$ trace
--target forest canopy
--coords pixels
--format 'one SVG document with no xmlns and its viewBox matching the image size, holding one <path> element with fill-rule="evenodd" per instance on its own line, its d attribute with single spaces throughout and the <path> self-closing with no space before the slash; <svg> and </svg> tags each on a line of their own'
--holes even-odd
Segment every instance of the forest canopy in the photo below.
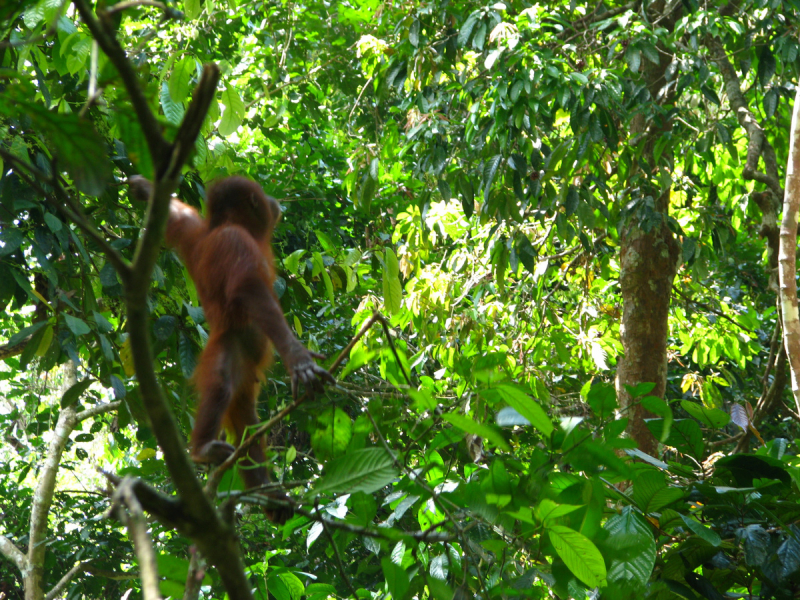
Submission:
<svg viewBox="0 0 800 600">
<path fill-rule="evenodd" d="M 800 335 L 796 283 L 797 212 L 800 194 L 800 131 L 792 126 L 798 64 L 800 1 L 559 1 L 303 2 L 220 0 L 21 0 L 0 7 L 0 600 L 110 597 L 352 600 L 579 599 L 787 599 L 800 596 Z M 205 279 L 170 239 L 172 196 L 206 216 L 212 182 L 243 176 L 280 202 L 280 219 L 271 238 L 275 280 L 246 318 L 283 312 L 275 362 L 259 380 L 257 425 L 224 439 L 238 450 L 220 465 L 195 465 L 187 451 L 208 369 L 198 358 L 214 337 Z M 305 358 L 281 349 L 295 337 L 337 380 L 292 377 Z M 246 489 L 249 449 L 266 446 L 264 485 Z M 203 272 L 223 281 L 242 267 L 222 252 Z M 143 199 L 130 192 L 135 175 L 153 182 Z M 223 388 L 237 377 L 222 369 L 212 380 Z"/>
</svg>

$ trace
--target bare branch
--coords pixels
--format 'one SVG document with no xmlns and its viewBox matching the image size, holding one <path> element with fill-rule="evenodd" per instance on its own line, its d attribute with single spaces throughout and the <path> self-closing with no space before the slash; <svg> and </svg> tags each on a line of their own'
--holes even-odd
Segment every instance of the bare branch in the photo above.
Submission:
<svg viewBox="0 0 800 600">
<path fill-rule="evenodd" d="M 133 479 L 127 476 L 116 489 L 113 500 L 114 504 L 111 509 L 127 527 L 129 535 L 133 542 L 134 550 L 141 568 L 142 593 L 145 600 L 160 600 L 159 579 L 156 557 L 151 540 L 147 532 L 147 523 L 142 508 L 133 490 Z M 127 507 L 127 511 L 123 507 Z"/>
<path fill-rule="evenodd" d="M 122 404 L 121 400 L 108 403 L 102 404 L 91 407 L 80 412 L 75 415 L 76 422 L 80 422 L 94 416 L 113 411 L 119 408 Z"/>
<path fill-rule="evenodd" d="M 24 553 L 17 548 L 11 540 L 4 536 L 0 536 L 0 553 L 15 565 L 20 572 L 24 573 L 28 564 Z"/>
</svg>

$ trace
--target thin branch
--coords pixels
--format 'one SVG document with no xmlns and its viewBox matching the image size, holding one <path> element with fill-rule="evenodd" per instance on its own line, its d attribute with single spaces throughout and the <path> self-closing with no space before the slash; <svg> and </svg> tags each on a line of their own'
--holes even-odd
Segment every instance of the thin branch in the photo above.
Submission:
<svg viewBox="0 0 800 600">
<path fill-rule="evenodd" d="M 751 329 L 740 324 L 732 318 L 711 306 L 705 303 L 695 300 L 688 296 L 677 287 L 677 285 L 673 284 L 673 290 L 686 301 L 706 310 L 718 317 L 726 320 L 743 330 L 753 334 Z"/>
<path fill-rule="evenodd" d="M 142 6 L 148 6 L 158 8 L 168 15 L 169 9 L 164 3 L 153 0 L 129 0 L 127 1 L 121 2 L 107 8 L 106 12 L 110 15 L 130 9 Z"/>
<path fill-rule="evenodd" d="M 79 561 L 67 572 L 45 596 L 45 600 L 56 600 L 72 579 L 79 573 L 84 572 L 86 567 L 92 562 L 90 561 Z"/>
<path fill-rule="evenodd" d="M 770 188 L 777 198 L 783 198 L 784 192 L 778 176 L 777 162 L 773 148 L 765 136 L 763 128 L 751 111 L 742 91 L 739 78 L 725 51 L 724 47 L 718 39 L 708 36 L 706 44 L 710 51 L 712 58 L 717 65 L 722 76 L 729 102 L 741 126 L 746 132 L 748 139 L 748 147 L 745 165 L 742 172 L 745 179 L 758 181 Z M 758 170 L 758 160 L 763 157 L 767 173 Z"/>
<path fill-rule="evenodd" d="M 91 417 L 113 411 L 117 409 L 122 405 L 121 400 L 93 406 L 78 413 L 75 416 L 76 421 L 80 422 Z"/>
<path fill-rule="evenodd" d="M 136 557 L 141 569 L 142 594 L 145 600 L 160 600 L 159 580 L 156 556 L 150 537 L 147 532 L 148 527 L 142 508 L 133 489 L 133 481 L 132 477 L 126 477 L 118 487 L 114 494 L 111 511 L 115 512 L 121 522 L 127 526 L 129 536 L 132 540 Z M 127 507 L 127 512 L 123 507 Z"/>
<path fill-rule="evenodd" d="M 353 584 L 345 569 L 339 548 L 335 542 L 329 528 L 325 518 L 323 517 L 318 521 L 322 526 L 325 533 L 332 547 L 338 568 L 342 577 L 345 581 L 350 592 L 354 600 L 359 600 L 357 593 Z M 319 498 L 315 498 L 315 508 L 318 513 L 319 511 Z"/>
</svg>

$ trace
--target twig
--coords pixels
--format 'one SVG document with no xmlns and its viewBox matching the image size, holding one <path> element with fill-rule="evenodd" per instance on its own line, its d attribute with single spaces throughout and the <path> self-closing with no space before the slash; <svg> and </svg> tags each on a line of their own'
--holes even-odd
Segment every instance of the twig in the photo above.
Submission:
<svg viewBox="0 0 800 600">
<path fill-rule="evenodd" d="M 153 0 L 128 0 L 111 6 L 106 9 L 107 14 L 112 15 L 117 12 L 121 12 L 128 9 L 143 6 L 148 6 L 158 8 L 166 14 L 169 13 L 169 8 L 164 3 Z"/>
<path fill-rule="evenodd" d="M 710 312 L 715 315 L 728 321 L 740 328 L 750 333 L 754 333 L 751 329 L 742 325 L 727 315 L 707 304 L 693 299 L 680 290 L 677 285 L 673 285 L 673 290 L 686 301 L 694 304 Z"/>
<path fill-rule="evenodd" d="M 206 486 L 206 490 L 215 490 L 225 471 L 233 467 L 240 458 L 245 455 L 250 446 L 266 433 L 277 423 L 294 410 L 311 396 L 307 390 L 302 396 L 284 408 L 267 421 L 259 426 L 255 431 L 242 441 L 233 453 L 210 474 Z M 376 310 L 371 317 L 364 323 L 359 331 L 342 351 L 328 369 L 332 374 L 337 371 L 354 346 L 366 333 L 375 322 L 381 318 L 380 314 Z"/>
<path fill-rule="evenodd" d="M 324 516 L 320 515 L 321 517 L 318 522 L 320 522 L 327 537 L 333 549 L 339 571 L 345 581 L 354 600 L 359 600 L 357 593 L 350 578 L 346 572 L 340 552 L 338 547 L 334 540 Z M 318 497 L 315 501 L 315 509 L 319 514 L 319 500 Z"/>
</svg>

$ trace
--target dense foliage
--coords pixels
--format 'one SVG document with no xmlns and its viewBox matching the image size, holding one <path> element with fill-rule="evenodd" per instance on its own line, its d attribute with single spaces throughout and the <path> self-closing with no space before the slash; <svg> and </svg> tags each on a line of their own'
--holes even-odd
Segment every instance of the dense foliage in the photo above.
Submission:
<svg viewBox="0 0 800 600">
<path fill-rule="evenodd" d="M 800 591 L 798 413 L 791 399 L 776 302 L 775 236 L 797 65 L 799 4 L 792 0 L 726 2 L 473 2 L 184 2 L 179 5 L 145 2 L 97 3 L 137 72 L 139 84 L 167 139 L 175 137 L 206 63 L 216 63 L 223 74 L 177 194 L 202 208 L 207 181 L 230 174 L 246 174 L 283 202 L 275 243 L 279 274 L 276 289 L 290 324 L 308 347 L 335 359 L 354 338 L 335 386 L 299 407 L 268 432 L 274 471 L 302 508 L 287 524 L 276 528 L 242 497 L 234 520 L 255 597 L 293 600 L 338 597 L 451 600 L 465 598 L 795 598 Z M 20 554 L 42 562 L 45 595 L 66 576 L 55 598 L 141 595 L 140 567 L 125 525 L 107 516 L 112 485 L 98 470 L 139 479 L 169 494 L 175 491 L 134 376 L 123 284 L 107 251 L 75 221 L 83 219 L 124 259 L 133 259 L 146 209 L 128 198 L 125 180 L 134 173 L 154 177 L 154 158 L 120 73 L 98 47 L 75 5 L 55 0 L 27 0 L 0 8 L 0 349 L 0 598 L 24 598 Z M 669 304 L 666 392 L 651 380 L 615 389 L 624 302 L 620 251 L 636 231 L 648 234 L 661 228 L 677 241 L 680 261 Z M 191 430 L 195 393 L 189 382 L 208 332 L 192 281 L 172 249 L 159 255 L 147 297 L 156 373 L 184 433 Z M 186 572 L 201 582 L 200 597 L 223 598 L 220 573 L 192 566 L 192 541 L 154 520 L 151 530 L 163 596 L 192 598 Z M 629 434 L 623 392 L 647 412 L 659 455 L 643 453 Z M 267 374 L 259 408 L 265 421 L 292 400 L 280 362 Z M 29 547 L 49 460 L 58 468 L 43 543 L 36 553 Z M 231 471 L 218 489 L 221 501 L 242 485 Z M 55 453 L 61 423 L 68 429 L 63 454 Z"/>
</svg>

